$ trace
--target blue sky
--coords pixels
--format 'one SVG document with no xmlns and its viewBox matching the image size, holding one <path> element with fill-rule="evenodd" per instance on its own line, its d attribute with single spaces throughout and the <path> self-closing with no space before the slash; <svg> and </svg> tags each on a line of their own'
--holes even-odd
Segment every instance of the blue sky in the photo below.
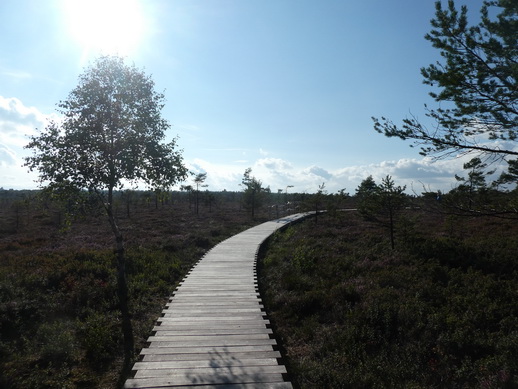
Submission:
<svg viewBox="0 0 518 389">
<path fill-rule="evenodd" d="M 295 1 L 273 0 L 127 0 L 122 9 L 120 0 L 91 0 L 81 9 L 73 8 L 67 0 L 3 0 L 0 6 L 0 188 L 35 188 L 34 177 L 22 166 L 28 135 L 45 126 L 45 120 L 56 114 L 55 107 L 77 84 L 78 76 L 90 62 L 102 52 L 117 51 L 153 77 L 158 91 L 164 91 L 167 101 L 162 114 L 172 125 L 168 138 L 178 135 L 186 163 L 194 172 L 206 172 L 209 190 L 238 190 L 245 169 L 251 166 L 253 175 L 274 191 L 292 184 L 296 192 L 315 192 L 323 181 L 331 194 L 343 188 L 352 194 L 362 179 L 371 174 L 378 182 L 389 173 L 396 182 L 420 192 L 423 184 L 432 189 L 449 190 L 455 183 L 454 174 L 462 171 L 462 159 L 434 162 L 421 156 L 404 141 L 386 138 L 373 130 L 371 116 L 391 118 L 397 123 L 412 113 L 424 121 L 424 103 L 434 104 L 428 94 L 430 88 L 422 84 L 420 68 L 440 59 L 439 54 L 424 38 L 434 14 L 434 0 Z M 467 1 L 472 17 L 477 18 L 482 0 Z M 105 25 L 107 19 L 118 27 L 114 30 Z M 122 37 L 112 37 L 122 30 Z"/>
</svg>

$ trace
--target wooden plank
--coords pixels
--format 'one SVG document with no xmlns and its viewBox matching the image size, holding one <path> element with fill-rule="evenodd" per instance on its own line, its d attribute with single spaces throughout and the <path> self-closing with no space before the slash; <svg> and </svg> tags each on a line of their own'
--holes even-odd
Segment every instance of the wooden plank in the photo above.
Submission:
<svg viewBox="0 0 518 389">
<path fill-rule="evenodd" d="M 195 285 L 186 287 L 179 288 L 173 292 L 173 299 L 177 297 L 174 297 L 182 291 L 182 294 L 208 292 L 221 293 L 225 292 L 242 293 L 243 296 L 247 296 L 251 295 L 256 296 L 258 292 L 258 286 L 254 284 L 247 287 L 236 285 L 227 285 L 223 288 L 221 285 L 213 287 L 205 282 L 204 281 L 200 281 L 199 285 Z M 222 277 L 220 280 L 218 276 L 218 283 L 226 283 L 226 278 Z"/>
<path fill-rule="evenodd" d="M 213 384 L 203 385 L 202 388 L 205 389 L 294 389 L 290 382 L 272 382 L 270 383 L 263 383 L 241 384 L 230 384 L 230 383 L 211 385 Z M 167 387 L 171 388 L 180 389 L 193 389 L 194 385 L 178 385 L 174 385 L 158 386 L 137 386 L 137 388 L 156 389 L 162 389 Z"/>
<path fill-rule="evenodd" d="M 164 317 L 175 315 L 178 317 L 192 315 L 203 315 L 201 314 L 212 315 L 221 314 L 225 315 L 258 314 L 265 315 L 264 311 L 259 307 L 245 308 L 237 308 L 221 306 L 215 306 L 215 307 L 203 309 L 194 309 L 190 310 L 186 308 L 180 309 L 172 309 L 163 311 Z"/>
<path fill-rule="evenodd" d="M 227 306 L 229 302 L 224 302 L 216 300 L 209 301 L 205 300 L 205 301 L 194 300 L 190 302 L 185 301 L 181 300 L 174 300 L 167 303 L 166 304 L 167 307 L 174 308 L 190 307 L 195 308 L 201 306 L 201 307 L 210 306 Z M 237 307 L 245 305 L 249 305 L 253 303 L 258 303 L 261 308 L 265 307 L 260 303 L 260 299 L 252 299 L 249 301 L 233 301 L 230 305 Z"/>
<path fill-rule="evenodd" d="M 264 326 L 252 328 L 241 327 L 237 328 L 213 328 L 209 326 L 202 328 L 197 327 L 192 329 L 191 326 L 186 326 L 180 329 L 173 325 L 174 326 L 157 326 L 153 327 L 153 331 L 157 333 L 157 334 L 162 331 L 166 331 L 170 333 L 181 334 L 189 333 L 195 335 L 208 335 L 206 336 L 221 334 L 236 335 L 243 334 L 241 335 L 250 334 L 273 334 L 273 330 L 269 328 L 264 328 Z"/>
<path fill-rule="evenodd" d="M 251 317 L 255 317 L 259 319 L 266 315 L 262 308 L 256 304 L 250 304 L 241 306 L 236 308 L 230 305 L 220 305 L 206 308 L 200 307 L 191 311 L 187 309 L 164 309 L 160 318 L 158 319 L 169 318 L 176 316 L 177 318 L 183 317 L 197 317 L 205 315 L 210 316 L 218 316 L 230 319 L 235 319 L 235 321 L 239 321 L 241 317 L 248 319 Z"/>
<path fill-rule="evenodd" d="M 212 309 L 220 307 L 225 307 L 235 309 L 264 308 L 263 303 L 259 299 L 241 300 L 237 301 L 228 299 L 218 301 L 214 299 L 207 300 L 203 302 L 194 300 L 193 299 L 189 300 L 177 299 L 174 303 L 170 303 L 170 304 L 164 307 L 164 310 L 175 311 L 173 310 L 190 309 Z"/>
<path fill-rule="evenodd" d="M 171 347 L 148 347 L 141 350 L 140 355 L 147 355 L 151 354 L 155 355 L 164 354 L 188 354 L 211 353 L 238 353 L 245 352 L 249 353 L 258 352 L 271 351 L 273 350 L 272 345 L 246 345 L 241 346 L 234 346 L 230 347 L 226 346 L 195 346 L 187 347 L 183 346 Z"/>
<path fill-rule="evenodd" d="M 214 286 L 221 286 L 221 281 L 223 280 L 230 286 L 245 288 L 257 288 L 257 283 L 255 278 L 250 275 L 237 274 L 233 276 L 226 271 L 222 272 L 212 272 L 204 276 L 194 276 L 188 283 L 180 285 L 176 288 L 176 290 L 184 288 L 193 287 L 200 287 L 202 288 Z M 243 285 L 244 280 L 248 281 L 248 285 Z"/>
<path fill-rule="evenodd" d="M 216 385 L 221 384 L 227 385 L 232 384 L 236 387 L 243 387 L 242 384 L 255 384 L 251 387 L 257 388 L 256 383 L 275 383 L 284 381 L 282 374 L 262 374 L 258 373 L 248 374 L 236 374 L 226 372 L 227 374 L 216 375 L 210 374 L 203 375 L 201 374 L 189 376 L 190 375 L 169 377 L 136 378 L 127 380 L 124 388 L 151 388 L 176 387 L 179 385 L 191 385 L 191 389 L 194 385 L 201 386 L 205 389 L 210 384 Z"/>
<path fill-rule="evenodd" d="M 169 323 L 180 322 L 184 322 L 189 323 L 203 321 L 223 322 L 231 324 L 234 322 L 237 323 L 243 322 L 244 323 L 252 321 L 260 321 L 266 324 L 267 320 L 263 320 L 263 314 L 249 315 L 242 314 L 238 316 L 235 316 L 235 320 L 231 320 L 234 319 L 228 315 L 218 316 L 179 316 L 175 317 L 174 314 L 165 315 L 165 316 L 161 318 L 164 322 L 166 319 Z"/>
<path fill-rule="evenodd" d="M 217 339 L 211 338 L 203 340 L 194 341 L 190 340 L 164 341 L 151 341 L 149 348 L 158 347 L 186 347 L 191 346 L 195 347 L 200 346 L 218 346 L 222 347 L 235 346 L 260 345 L 275 345 L 276 343 L 275 339 L 257 339 L 245 340 L 225 339 L 223 336 L 221 339 Z"/>
<path fill-rule="evenodd" d="M 235 304 L 242 304 L 254 302 L 262 302 L 261 298 L 256 296 L 239 296 L 232 298 L 212 298 L 208 296 L 203 299 L 199 299 L 195 297 L 184 295 L 180 301 L 179 297 L 175 297 L 170 301 L 180 304 L 190 304 L 188 303 L 197 304 L 226 304 L 230 303 Z"/>
<path fill-rule="evenodd" d="M 229 318 L 230 316 L 235 317 L 247 317 L 245 318 L 254 317 L 261 318 L 266 315 L 261 309 L 257 308 L 241 309 L 237 309 L 219 307 L 215 309 L 195 310 L 190 311 L 188 310 L 174 310 L 174 309 L 162 311 L 163 317 L 182 317 L 197 316 L 195 317 L 204 316 L 217 316 Z"/>
<path fill-rule="evenodd" d="M 194 339 L 193 336 L 197 336 L 206 338 L 208 336 L 220 336 L 233 337 L 237 338 L 239 337 L 260 338 L 258 337 L 267 338 L 270 336 L 271 332 L 266 332 L 272 329 L 266 329 L 263 331 L 246 331 L 245 333 L 237 334 L 236 335 L 235 330 L 231 329 L 220 329 L 222 330 L 206 331 L 195 330 L 191 331 L 170 331 L 168 330 L 156 331 L 156 333 L 152 335 L 153 338 L 162 337 L 182 337 L 189 336 L 190 339 Z"/>
<path fill-rule="evenodd" d="M 159 332 L 155 335 L 149 337 L 147 342 L 169 342 L 184 341 L 184 340 L 193 342 L 200 341 L 209 341 L 212 339 L 224 339 L 229 341 L 236 340 L 255 340 L 270 339 L 269 334 L 256 334 L 234 335 L 225 334 L 211 335 L 188 335 L 169 332 L 165 331 L 163 332 Z"/>
<path fill-rule="evenodd" d="M 236 290 L 253 292 L 257 292 L 258 285 L 251 279 L 248 281 L 249 285 L 242 285 L 235 283 L 228 283 L 228 285 L 221 285 L 222 282 L 226 284 L 229 280 L 228 277 L 216 275 L 211 275 L 212 280 L 215 284 L 208 283 L 208 280 L 202 279 L 196 280 L 187 285 L 182 285 L 177 288 L 174 293 L 181 290 L 232 290 L 232 289 Z M 244 276 L 240 276 L 240 278 L 244 278 Z"/>
<path fill-rule="evenodd" d="M 174 369 L 201 368 L 230 367 L 254 367 L 261 366 L 261 368 L 265 368 L 269 366 L 278 366 L 277 360 L 276 358 L 254 359 L 240 359 L 234 358 L 231 354 L 227 355 L 223 354 L 214 354 L 207 360 L 189 360 L 171 361 L 137 362 L 134 365 L 134 370 L 149 369 Z"/>
<path fill-rule="evenodd" d="M 178 298 L 178 296 L 189 295 L 200 295 L 200 294 L 212 296 L 226 295 L 230 294 L 235 295 L 239 295 L 242 297 L 255 297 L 259 296 L 259 292 L 258 292 L 256 287 L 252 288 L 245 289 L 236 287 L 229 286 L 226 288 L 212 288 L 202 284 L 200 286 L 191 288 L 182 288 L 174 291 L 173 298 Z M 226 282 L 223 278 L 221 282 Z"/>
<path fill-rule="evenodd" d="M 158 321 L 163 322 L 172 323 L 176 323 L 184 321 L 187 324 L 195 324 L 192 322 L 205 321 L 213 321 L 215 325 L 221 322 L 240 324 L 245 324 L 256 321 L 265 324 L 269 324 L 269 320 L 263 318 L 265 314 L 260 314 L 245 316 L 247 315 L 243 314 L 234 317 L 227 315 L 213 317 L 211 316 L 195 316 L 197 315 L 188 316 L 174 317 L 174 314 L 170 314 L 158 318 Z"/>
<path fill-rule="evenodd" d="M 169 305 L 164 308 L 164 311 L 170 311 L 179 310 L 183 308 L 202 309 L 207 309 L 213 307 L 225 307 L 234 309 L 251 308 L 263 308 L 262 303 L 258 298 L 246 300 L 247 299 L 241 299 L 237 301 L 233 299 L 218 299 L 208 299 L 203 303 L 200 302 L 196 305 L 194 305 L 195 301 L 194 299 L 183 299 L 177 298 L 178 304 Z M 191 300 L 194 304 L 188 304 Z"/>
<path fill-rule="evenodd" d="M 173 361 L 196 360 L 210 360 L 214 353 L 197 353 L 183 354 L 179 353 L 163 354 L 156 354 L 144 355 L 142 362 L 165 361 Z M 232 352 L 231 354 L 233 358 L 246 359 L 281 358 L 281 355 L 279 351 L 262 351 L 260 352 L 257 351 L 253 352 Z"/>
<path fill-rule="evenodd" d="M 223 254 L 226 258 L 217 258 L 217 254 L 213 252 L 208 255 L 205 260 L 197 265 L 191 270 L 190 275 L 192 275 L 197 272 L 209 271 L 209 270 L 222 268 L 227 269 L 233 271 L 249 271 L 250 273 L 256 268 L 256 264 L 250 261 L 250 255 L 256 255 L 251 253 L 244 253 L 240 255 L 231 260 L 228 258 L 228 254 Z M 233 250 L 233 248 L 227 248 L 227 250 Z"/>
<path fill-rule="evenodd" d="M 256 268 L 243 269 L 239 269 L 235 264 L 231 266 L 224 266 L 214 267 L 210 269 L 209 268 L 205 268 L 198 270 L 193 271 L 193 273 L 189 274 L 187 278 L 183 280 L 182 284 L 180 286 L 191 283 L 194 283 L 200 280 L 205 280 L 209 282 L 212 282 L 216 280 L 210 279 L 209 278 L 214 275 L 216 275 L 220 277 L 224 276 L 228 277 L 228 280 L 233 283 L 242 284 L 243 280 L 239 277 L 248 277 L 252 279 L 256 278 Z"/>
<path fill-rule="evenodd" d="M 209 322 L 211 321 L 186 322 L 182 322 L 171 320 L 171 318 L 159 317 L 156 326 L 160 327 L 163 326 L 174 326 L 178 330 L 182 330 L 192 328 L 205 328 L 209 329 L 212 328 L 216 329 L 227 328 L 239 329 L 244 328 L 268 328 L 269 322 L 267 319 L 260 321 L 247 321 L 233 322 L 229 319 L 228 321 L 217 321 Z"/>
<path fill-rule="evenodd" d="M 231 305 L 261 303 L 262 301 L 260 297 L 254 296 L 238 296 L 240 295 L 214 297 L 210 296 L 205 296 L 201 299 L 197 296 L 182 295 L 180 301 L 180 297 L 176 296 L 173 301 L 175 301 L 183 304 L 196 303 L 202 303 L 209 305 Z"/>
<path fill-rule="evenodd" d="M 245 293 L 237 291 L 218 292 L 214 292 L 208 291 L 207 292 L 201 291 L 195 291 L 191 292 L 187 291 L 185 292 L 179 291 L 174 294 L 175 298 L 182 297 L 197 297 L 213 299 L 218 298 L 224 298 L 228 299 L 232 298 L 236 298 L 240 299 L 253 297 L 258 298 L 260 294 L 257 292 L 247 292 Z"/>
<path fill-rule="evenodd" d="M 183 377 L 220 376 L 229 375 L 229 371 L 235 370 L 234 375 L 252 375 L 261 374 L 263 375 L 286 374 L 286 367 L 277 365 L 275 366 L 243 366 L 235 368 L 221 367 L 212 367 L 202 368 L 192 367 L 184 369 L 155 369 L 151 370 L 145 369 L 139 369 L 133 378 L 137 379 L 141 378 L 164 377 L 182 379 Z"/>
<path fill-rule="evenodd" d="M 232 320 L 232 316 L 237 320 L 252 320 L 256 319 L 259 320 L 263 319 L 266 314 L 263 312 L 243 312 L 238 314 L 232 315 L 228 313 L 224 311 L 216 311 L 210 312 L 206 311 L 201 313 L 178 312 L 172 313 L 167 313 L 163 314 L 163 318 L 167 318 L 176 319 L 184 321 L 197 320 L 222 320 L 227 321 Z"/>
</svg>

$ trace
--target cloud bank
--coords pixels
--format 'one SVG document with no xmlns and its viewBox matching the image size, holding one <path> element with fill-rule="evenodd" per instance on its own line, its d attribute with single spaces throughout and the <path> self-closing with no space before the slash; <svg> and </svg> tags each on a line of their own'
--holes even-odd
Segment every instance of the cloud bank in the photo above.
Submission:
<svg viewBox="0 0 518 389">
<path fill-rule="evenodd" d="M 194 158 L 185 161 L 189 169 L 194 173 L 207 172 L 206 183 L 209 190 L 218 191 L 223 190 L 236 191 L 243 190 L 240 185 L 246 168 L 252 168 L 252 175 L 261 181 L 264 187 L 269 187 L 274 192 L 292 186 L 289 191 L 303 193 L 315 193 L 323 182 L 328 193 L 335 193 L 343 189 L 353 195 L 360 182 L 371 175 L 378 184 L 387 175 L 392 176 L 397 185 L 406 185 L 408 193 L 421 193 L 423 189 L 449 191 L 456 185 L 455 174 L 466 176 L 462 166 L 470 157 L 436 161 L 426 157 L 403 159 L 341 167 L 338 159 L 332 168 L 313 164 L 305 166 L 297 166 L 285 159 L 271 156 L 271 153 L 263 149 L 257 149 L 258 159 L 245 161 L 235 161 L 227 164 L 216 161 L 208 161 L 202 158 Z M 36 187 L 36 173 L 28 173 L 27 168 L 23 167 L 23 159 L 30 152 L 22 147 L 28 143 L 28 135 L 35 134 L 37 128 L 42 128 L 49 117 L 33 107 L 28 107 L 16 98 L 7 98 L 0 96 L 0 187 L 18 189 L 32 189 Z"/>
<path fill-rule="evenodd" d="M 392 176 L 397 185 L 406 185 L 408 193 L 421 193 L 424 186 L 428 190 L 436 190 L 449 191 L 455 186 L 456 182 L 454 178 L 455 174 L 463 175 L 463 165 L 465 159 L 434 161 L 430 158 L 403 159 L 392 161 L 386 161 L 365 165 L 359 165 L 333 169 L 327 169 L 323 167 L 314 165 L 303 167 L 297 167 L 288 161 L 278 158 L 261 158 L 248 165 L 222 165 L 211 163 L 202 159 L 198 159 L 189 164 L 191 169 L 196 172 L 207 172 L 207 183 L 210 190 L 239 190 L 244 171 L 248 167 L 252 167 L 252 175 L 261 181 L 265 187 L 269 186 L 272 191 L 285 190 L 287 186 L 293 186 L 290 191 L 302 193 L 315 193 L 323 182 L 328 193 L 335 193 L 343 189 L 353 195 L 360 182 L 371 175 L 378 184 L 387 175 Z"/>
</svg>

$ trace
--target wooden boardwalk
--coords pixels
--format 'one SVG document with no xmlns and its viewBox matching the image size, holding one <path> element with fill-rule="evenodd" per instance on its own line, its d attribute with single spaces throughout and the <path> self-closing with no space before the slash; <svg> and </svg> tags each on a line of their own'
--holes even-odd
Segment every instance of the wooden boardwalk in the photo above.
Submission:
<svg viewBox="0 0 518 389">
<path fill-rule="evenodd" d="M 286 368 L 278 362 L 281 356 L 264 312 L 258 290 L 256 271 L 256 257 L 260 244 L 276 230 L 292 222 L 308 216 L 308 214 L 296 214 L 251 228 L 222 242 L 206 254 L 192 269 L 174 293 L 153 330 L 153 335 L 148 339 L 149 345 L 141 351 L 141 360 L 133 366 L 134 376 L 126 381 L 124 388 L 191 388 L 195 387 L 220 389 L 225 388 L 292 388 L 291 383 L 286 380 Z"/>
</svg>

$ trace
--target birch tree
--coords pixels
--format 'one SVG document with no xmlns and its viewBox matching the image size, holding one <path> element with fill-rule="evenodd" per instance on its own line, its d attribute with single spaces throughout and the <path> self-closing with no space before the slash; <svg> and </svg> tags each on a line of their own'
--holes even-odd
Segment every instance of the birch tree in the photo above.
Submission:
<svg viewBox="0 0 518 389">
<path fill-rule="evenodd" d="M 63 188 L 87 190 L 95 194 L 103 207 L 113 234 L 116 248 L 117 285 L 124 340 L 125 368 L 129 367 L 134 351 L 133 333 L 129 310 L 124 239 L 114 211 L 114 191 L 122 189 L 125 185 L 138 184 L 144 185 L 151 190 L 164 190 L 185 179 L 187 171 L 183 163 L 182 151 L 177 149 L 176 138 L 168 143 L 163 142 L 170 125 L 160 114 L 164 104 L 164 95 L 155 91 L 153 79 L 134 66 L 126 65 L 121 57 L 113 56 L 104 56 L 99 58 L 80 75 L 78 84 L 70 93 L 67 99 L 56 104 L 63 121 L 50 123 L 38 135 L 32 136 L 27 147 L 33 151 L 32 155 L 26 158 L 26 165 L 29 169 L 38 171 L 40 185 L 49 189 L 60 188 L 63 194 Z"/>
</svg>

